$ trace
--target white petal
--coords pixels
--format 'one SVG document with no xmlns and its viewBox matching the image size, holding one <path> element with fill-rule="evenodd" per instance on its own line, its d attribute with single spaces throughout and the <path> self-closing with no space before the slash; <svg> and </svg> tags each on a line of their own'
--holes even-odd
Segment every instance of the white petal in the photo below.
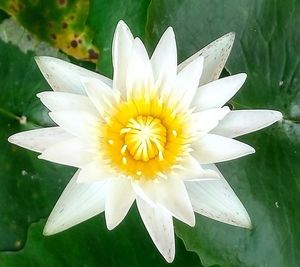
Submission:
<svg viewBox="0 0 300 267">
<path fill-rule="evenodd" d="M 113 66 L 114 70 L 113 87 L 116 90 L 121 91 L 122 95 L 126 95 L 125 87 L 126 83 L 126 76 L 128 64 L 133 43 L 133 37 L 131 32 L 127 25 L 122 21 L 120 21 L 117 26 L 116 29 L 113 40 L 112 51 Z"/>
<path fill-rule="evenodd" d="M 218 125 L 219 121 L 223 119 L 230 111 L 231 110 L 227 107 L 223 107 L 223 108 L 210 109 L 198 112 L 192 114 L 192 120 L 191 131 L 199 133 L 203 135 L 203 134 L 207 133 L 213 129 Z"/>
<path fill-rule="evenodd" d="M 195 226 L 195 218 L 193 210 L 188 196 L 186 190 L 184 183 L 181 178 L 175 176 L 171 176 L 166 179 L 161 178 L 157 182 L 149 181 L 145 181 L 138 184 L 147 196 L 146 201 L 149 199 L 156 204 L 160 205 L 170 211 L 173 216 L 191 226 Z"/>
<path fill-rule="evenodd" d="M 42 159 L 57 163 L 76 167 L 80 167 L 92 161 L 95 155 L 95 152 L 89 149 L 88 145 L 77 138 L 73 138 L 55 144 L 55 145 L 51 146 L 45 150 L 42 154 L 37 157 L 40 159 Z"/>
<path fill-rule="evenodd" d="M 150 191 L 144 188 L 150 185 L 145 185 L 143 182 L 142 185 L 140 181 L 132 181 L 132 187 L 134 191 L 136 196 L 142 199 L 148 203 L 148 205 L 153 206 L 153 207 L 157 205 L 156 204 L 155 193 L 154 195 L 148 192 Z M 152 181 L 151 182 L 152 184 Z"/>
<path fill-rule="evenodd" d="M 140 94 L 142 98 L 144 95 L 144 90 L 152 87 L 153 81 L 153 76 L 151 63 L 146 50 L 141 40 L 137 38 L 134 41 L 132 50 L 127 71 L 126 85 L 127 91 L 127 98 L 130 99 L 133 95 Z"/>
<path fill-rule="evenodd" d="M 203 110 L 211 108 L 218 108 L 223 106 L 226 102 L 230 100 L 242 86 L 246 79 L 247 75 L 243 73 L 230 76 L 212 82 L 198 88 L 197 92 L 193 100 L 192 105 L 196 107 L 199 110 Z"/>
<path fill-rule="evenodd" d="M 155 49 L 151 58 L 151 62 L 155 81 L 157 87 L 161 90 L 167 90 L 169 92 L 175 80 L 177 71 L 177 52 L 175 36 L 172 28 L 170 26 L 164 33 L 161 38 Z"/>
<path fill-rule="evenodd" d="M 173 216 L 191 226 L 195 226 L 195 217 L 193 209 L 188 195 L 186 189 L 184 182 L 181 179 L 171 178 L 165 181 L 161 181 L 159 184 L 160 189 L 160 193 L 157 199 L 160 204 L 171 212 Z"/>
<path fill-rule="evenodd" d="M 42 73 L 54 91 L 59 91 L 85 95 L 85 91 L 80 81 L 79 77 L 82 76 L 89 77 L 93 77 L 98 79 L 104 82 L 109 85 L 112 85 L 112 81 L 104 76 L 101 75 L 70 63 L 56 58 L 45 56 L 40 56 L 38 57 L 34 57 Z"/>
<path fill-rule="evenodd" d="M 137 197 L 137 204 L 140 215 L 147 230 L 149 234 L 155 245 L 159 251 L 166 260 L 166 261 L 170 263 L 174 260 L 175 254 L 175 243 L 173 223 L 171 214 L 169 212 L 158 206 L 153 207 L 148 205 L 148 203 Z"/>
<path fill-rule="evenodd" d="M 229 224 L 246 228 L 251 228 L 251 222 L 248 214 L 246 210 L 230 186 L 219 171 L 214 165 L 207 165 L 206 169 L 207 168 L 218 172 L 221 178 L 220 180 L 208 181 L 192 182 L 186 183 L 187 190 L 193 206 L 195 212 L 199 213 L 207 217 Z"/>
<path fill-rule="evenodd" d="M 106 191 L 105 182 L 100 182 L 89 184 L 79 184 L 76 182 L 78 174 L 78 171 L 73 177 L 63 192 L 56 204 L 49 217 L 43 232 L 44 235 L 51 235 L 62 231 L 67 229 L 88 219 L 104 211 L 104 203 Z"/>
<path fill-rule="evenodd" d="M 91 141 L 96 141 L 99 136 L 98 126 L 100 125 L 100 119 L 90 113 L 77 111 L 65 111 L 63 112 L 50 112 L 49 114 L 53 121 L 66 131 L 75 136 Z"/>
<path fill-rule="evenodd" d="M 135 199 L 135 195 L 131 185 L 131 181 L 127 178 L 122 178 L 110 181 L 109 190 L 105 202 L 105 216 L 107 227 L 110 231 L 111 230 L 121 223 L 124 218 L 128 212 Z"/>
<path fill-rule="evenodd" d="M 193 150 L 192 155 L 198 160 L 200 164 L 204 164 L 215 163 L 234 159 L 250 154 L 254 153 L 256 151 L 252 147 L 239 141 L 232 139 L 212 134 L 207 134 L 199 139 L 193 146 L 194 152 Z"/>
<path fill-rule="evenodd" d="M 11 143 L 33 151 L 41 153 L 42 152 L 49 147 L 59 142 L 72 138 L 73 136 L 65 131 L 59 127 L 51 127 L 47 128 L 44 128 L 27 131 L 15 134 L 9 137 L 8 140 Z"/>
<path fill-rule="evenodd" d="M 203 85 L 212 81 L 218 79 L 219 76 L 224 66 L 229 55 L 235 38 L 235 34 L 231 32 L 225 35 L 211 43 L 199 51 L 183 62 L 178 66 L 178 71 L 182 70 L 186 65 L 194 60 L 200 56 L 204 56 L 204 64 L 203 73 L 201 77 L 199 85 Z"/>
<path fill-rule="evenodd" d="M 98 113 L 93 104 L 87 96 L 80 95 L 76 94 L 61 92 L 55 92 L 52 91 L 48 92 L 42 92 L 36 95 L 41 99 L 41 101 L 49 110 L 54 111 L 83 111 L 91 113 L 95 115 L 99 114 Z"/>
<path fill-rule="evenodd" d="M 95 159 L 91 162 L 90 162 L 83 166 L 81 166 L 81 170 L 78 176 L 78 178 L 77 182 L 80 183 L 92 183 L 96 181 L 102 181 L 109 178 L 114 178 L 118 175 L 114 173 L 108 162 L 106 162 L 98 157 L 99 158 Z"/>
<path fill-rule="evenodd" d="M 282 119 L 282 115 L 280 112 L 272 110 L 237 110 L 235 111 L 231 111 L 219 124 L 212 132 L 213 133 L 227 137 L 233 138 L 239 136 L 252 132 L 259 130 L 268 126 Z"/>
<path fill-rule="evenodd" d="M 105 114 L 112 112 L 114 108 L 118 103 L 120 99 L 120 95 L 119 91 L 114 90 L 98 79 L 90 78 L 86 78 L 82 77 L 81 80 L 90 99 L 93 103 L 102 116 L 104 118 L 105 118 Z"/>
<path fill-rule="evenodd" d="M 178 102 L 179 106 L 181 107 L 188 108 L 190 105 L 196 93 L 200 78 L 202 73 L 203 67 L 203 57 L 199 57 L 193 61 L 186 66 L 185 68 L 180 71 L 177 77 L 176 86 L 176 90 L 171 91 L 173 101 L 171 99 L 171 102 Z"/>
<path fill-rule="evenodd" d="M 180 165 L 182 166 L 182 169 L 176 170 L 172 176 L 173 177 L 178 177 L 184 180 L 185 181 L 192 181 L 199 180 L 197 181 L 206 180 L 218 179 L 219 175 L 214 171 L 210 170 L 206 170 L 202 168 L 202 167 L 194 157 L 190 155 L 189 155 L 185 157 L 184 157 L 183 161 L 180 161 Z"/>
</svg>

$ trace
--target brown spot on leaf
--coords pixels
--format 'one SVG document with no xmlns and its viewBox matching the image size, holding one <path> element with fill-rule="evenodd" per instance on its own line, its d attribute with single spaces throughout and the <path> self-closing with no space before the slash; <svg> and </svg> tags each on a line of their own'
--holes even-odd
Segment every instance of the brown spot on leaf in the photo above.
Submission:
<svg viewBox="0 0 300 267">
<path fill-rule="evenodd" d="M 18 7 L 12 4 L 9 5 L 9 10 L 14 14 L 18 13 L 19 12 Z"/>
<path fill-rule="evenodd" d="M 24 9 L 24 5 L 21 3 L 18 4 L 19 11 L 22 11 Z"/>
<path fill-rule="evenodd" d="M 67 2 L 67 0 L 58 0 L 59 5 L 65 6 Z"/>
<path fill-rule="evenodd" d="M 68 23 L 67 22 L 63 22 L 62 24 L 62 28 L 65 29 L 68 27 Z"/>
<path fill-rule="evenodd" d="M 76 40 L 72 40 L 70 44 L 71 44 L 71 47 L 76 48 L 78 46 L 78 42 Z"/>
<path fill-rule="evenodd" d="M 99 58 L 99 54 L 92 49 L 90 49 L 88 50 L 89 56 L 89 58 L 95 60 Z"/>
<path fill-rule="evenodd" d="M 56 38 L 56 33 L 55 35 L 54 33 L 50 35 L 53 40 L 56 40 L 57 36 Z"/>
</svg>

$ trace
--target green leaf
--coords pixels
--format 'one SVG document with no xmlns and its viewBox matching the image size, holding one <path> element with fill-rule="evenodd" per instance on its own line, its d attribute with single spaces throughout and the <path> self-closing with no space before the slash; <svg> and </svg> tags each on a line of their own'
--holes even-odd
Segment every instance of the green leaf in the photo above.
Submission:
<svg viewBox="0 0 300 267">
<path fill-rule="evenodd" d="M 9 16 L 7 13 L 0 9 L 0 23 L 4 20 L 10 17 Z"/>
<path fill-rule="evenodd" d="M 7 138 L 12 134 L 23 130 L 35 128 L 42 125 L 45 126 L 51 123 L 48 117 L 47 112 L 36 97 L 36 93 L 43 89 L 49 88 L 36 66 L 33 57 L 33 53 L 23 54 L 17 47 L 4 43 L 0 40 L 0 75 L 1 79 L 0 96 L 0 145 L 1 149 L 0 158 L 1 167 L 0 178 L 0 250 L 10 250 L 19 249 L 24 243 L 26 236 L 28 225 L 32 222 L 46 216 L 58 195 L 58 192 L 62 190 L 66 183 L 66 179 L 70 177 L 73 173 L 72 169 L 66 169 L 55 164 L 48 164 L 37 159 L 37 154 L 22 149 L 8 143 Z M 40 190 L 43 188 L 47 188 L 47 190 Z"/>
<path fill-rule="evenodd" d="M 114 0 L 110 1 L 102 0 L 90 0 L 90 12 L 87 21 L 87 25 L 94 30 L 94 38 L 93 42 L 101 51 L 100 59 L 98 62 L 98 69 L 107 76 L 111 76 L 112 72 L 112 54 L 111 52 L 112 40 L 115 28 L 119 20 L 124 20 L 131 30 L 133 35 L 143 39 L 144 38 L 145 28 L 147 17 L 147 9 L 151 0 L 134 0 L 124 1 Z"/>
<path fill-rule="evenodd" d="M 0 0 L 0 8 L 4 10 L 15 18 L 23 26 L 29 31 L 37 36 L 41 40 L 46 41 L 55 47 L 76 58 L 76 59 L 85 60 L 96 62 L 99 56 L 99 52 L 92 43 L 92 32 L 85 24 L 89 11 L 89 0 L 52 0 L 48 1 L 38 0 Z"/>
<path fill-rule="evenodd" d="M 68 60 L 67 56 L 61 53 L 55 48 L 51 46 L 47 43 L 39 40 L 32 34 L 25 29 L 24 27 L 19 24 L 11 17 L 4 20 L 0 25 L 0 39 L 7 43 L 10 43 L 17 46 L 22 52 L 26 53 L 30 51 L 34 51 L 36 55 L 44 55 L 58 57 L 63 59 Z"/>
<path fill-rule="evenodd" d="M 213 40 L 230 31 L 236 31 L 236 41 L 226 68 L 230 73 L 247 72 L 248 78 L 245 85 L 231 103 L 236 108 L 267 108 L 281 110 L 284 114 L 284 120 L 271 128 L 240 139 L 256 148 L 256 154 L 231 162 L 219 164 L 223 173 L 248 210 L 253 223 L 253 230 L 240 229 L 207 219 L 199 215 L 195 229 L 177 223 L 176 232 L 183 239 L 187 249 L 194 251 L 199 255 L 204 265 L 218 264 L 224 266 L 299 266 L 300 232 L 299 224 L 300 214 L 299 206 L 300 200 L 300 168 L 299 164 L 300 140 L 300 81 L 300 63 L 298 46 L 300 39 L 300 16 L 300 2 L 295 0 L 281 1 L 254 0 L 232 1 L 187 0 L 163 1 L 153 0 L 149 8 L 149 20 L 147 26 L 147 44 L 152 48 L 166 27 L 170 25 L 174 27 L 181 61 Z"/>
<path fill-rule="evenodd" d="M 186 227 L 182 224 L 177 224 L 177 233 L 185 242 L 187 249 L 197 252 L 205 266 L 215 264 L 222 266 L 298 266 L 299 260 L 298 252 L 300 247 L 299 237 L 300 233 L 298 225 L 300 217 L 299 204 L 300 199 L 299 195 L 300 179 L 299 155 L 300 147 L 299 141 L 300 133 L 300 125 L 295 125 L 286 121 L 282 125 L 245 137 L 242 140 L 256 148 L 256 154 L 246 158 L 228 163 L 219 164 L 221 170 L 247 209 L 252 220 L 253 229 L 249 230 L 241 229 L 197 216 L 197 225 L 194 229 Z"/>
<path fill-rule="evenodd" d="M 43 237 L 41 234 L 45 220 L 31 226 L 29 232 L 28 241 L 24 249 L 16 253 L 5 252 L 0 255 L 0 261 L 5 267 L 26 266 L 61 267 L 70 266 L 74 267 L 79 266 L 84 266 L 88 267 L 95 266 L 170 266 L 186 266 L 201 267 L 199 259 L 194 253 L 186 252 L 180 239 L 177 240 L 177 255 L 175 260 L 171 265 L 166 263 L 151 241 L 142 222 L 134 208 L 132 212 L 127 217 L 124 222 L 113 231 L 106 230 L 104 216 L 99 216 L 72 229 L 50 237 Z"/>
</svg>

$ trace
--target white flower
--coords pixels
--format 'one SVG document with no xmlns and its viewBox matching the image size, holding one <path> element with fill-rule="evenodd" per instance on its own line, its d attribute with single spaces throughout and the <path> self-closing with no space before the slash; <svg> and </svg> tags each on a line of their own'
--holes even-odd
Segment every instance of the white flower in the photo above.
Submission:
<svg viewBox="0 0 300 267">
<path fill-rule="evenodd" d="M 195 225 L 194 211 L 219 221 L 246 228 L 251 226 L 250 219 L 245 209 L 214 163 L 234 159 L 254 152 L 253 148 L 232 138 L 263 128 L 283 118 L 280 112 L 269 110 L 254 110 L 232 111 L 224 105 L 242 86 L 246 78 L 246 74 L 237 74 L 214 81 L 220 74 L 233 44 L 234 34 L 230 33 L 217 40 L 177 66 L 177 56 L 175 38 L 172 28 L 168 28 L 162 37 L 150 60 L 141 40 L 133 37 L 125 22 L 119 22 L 113 39 L 113 59 L 114 75 L 113 80 L 58 59 L 47 57 L 37 57 L 37 64 L 55 92 L 43 92 L 37 95 L 50 111 L 49 115 L 58 126 L 34 130 L 16 134 L 9 138 L 10 142 L 40 153 L 39 158 L 66 165 L 75 166 L 78 170 L 64 191 L 53 210 L 44 229 L 44 235 L 50 235 L 62 231 L 105 211 L 105 218 L 108 229 L 113 229 L 123 220 L 135 200 L 140 214 L 155 245 L 168 262 L 172 262 L 175 254 L 175 246 L 173 226 L 173 216 L 191 226 Z"/>
</svg>

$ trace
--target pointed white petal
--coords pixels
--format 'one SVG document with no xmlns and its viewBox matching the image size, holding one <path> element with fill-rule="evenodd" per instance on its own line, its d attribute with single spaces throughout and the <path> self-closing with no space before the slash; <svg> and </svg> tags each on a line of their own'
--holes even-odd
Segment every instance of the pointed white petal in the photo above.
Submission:
<svg viewBox="0 0 300 267">
<path fill-rule="evenodd" d="M 170 211 L 173 216 L 191 226 L 195 226 L 195 218 L 193 210 L 188 196 L 186 190 L 182 177 L 180 178 L 176 176 L 171 176 L 166 179 L 161 178 L 157 182 L 149 181 L 145 181 L 138 184 L 144 192 L 147 197 L 145 199 L 146 201 L 152 203 L 147 199 L 149 199 L 156 204 L 160 205 Z"/>
<path fill-rule="evenodd" d="M 194 152 L 193 150 L 192 155 L 198 160 L 200 164 L 207 164 L 220 162 L 234 159 L 254 153 L 256 151 L 252 147 L 239 141 L 232 139 L 212 134 L 207 134 L 199 139 L 193 146 Z"/>
<path fill-rule="evenodd" d="M 175 80 L 177 71 L 177 51 L 175 37 L 173 30 L 170 26 L 164 33 L 161 38 L 156 47 L 151 58 L 151 62 L 155 81 L 156 85 L 161 91 L 166 90 L 169 92 Z"/>
<path fill-rule="evenodd" d="M 79 77 L 83 76 L 88 77 L 93 77 L 103 81 L 104 82 L 109 85 L 112 85 L 112 81 L 104 76 L 101 75 L 70 63 L 56 58 L 45 56 L 40 56 L 35 58 L 36 61 L 42 73 L 47 81 L 54 91 L 59 91 L 85 95 L 85 91 L 80 81 Z"/>
<path fill-rule="evenodd" d="M 92 161 L 95 156 L 95 152 L 89 149 L 88 145 L 77 138 L 73 138 L 55 144 L 55 145 L 51 146 L 45 150 L 42 154 L 37 157 L 40 159 L 42 159 L 57 163 L 76 167 L 80 167 Z"/>
<path fill-rule="evenodd" d="M 81 170 L 78 176 L 78 178 L 77 182 L 80 183 L 92 183 L 96 181 L 101 181 L 109 178 L 113 178 L 117 177 L 117 176 L 108 163 L 98 157 L 98 158 L 90 162 L 83 166 L 81 166 Z"/>
<path fill-rule="evenodd" d="M 98 113 L 93 104 L 87 96 L 80 95 L 76 94 L 61 92 L 56 92 L 51 91 L 47 92 L 42 92 L 36 95 L 41 99 L 41 101 L 49 110 L 54 111 L 83 111 L 91 113 L 96 116 L 97 116 Z"/>
<path fill-rule="evenodd" d="M 157 197 L 158 202 L 164 207 L 170 211 L 173 215 L 175 217 L 182 221 L 191 226 L 195 226 L 195 217 L 193 209 L 188 195 L 186 189 L 184 182 L 180 179 L 174 178 L 173 177 L 166 180 L 163 180 L 159 183 L 160 191 L 159 195 Z"/>
<path fill-rule="evenodd" d="M 176 90 L 171 91 L 171 102 L 177 102 L 180 107 L 188 108 L 190 105 L 196 93 L 200 78 L 202 73 L 203 65 L 203 57 L 199 57 L 190 63 L 183 69 L 178 73 L 176 84 Z"/>
<path fill-rule="evenodd" d="M 218 173 L 214 171 L 208 169 L 208 170 L 202 168 L 202 167 L 199 163 L 193 156 L 189 155 L 188 155 L 181 161 L 180 162 L 180 166 L 181 164 L 182 168 L 175 171 L 172 177 L 177 177 L 184 180 L 185 181 L 192 181 L 199 180 L 197 181 L 206 180 L 218 179 L 219 177 Z"/>
<path fill-rule="evenodd" d="M 90 113 L 78 111 L 65 111 L 61 112 L 50 112 L 49 114 L 53 121 L 59 125 L 63 129 L 73 135 L 90 141 L 96 141 L 99 136 L 99 133 L 98 129 L 101 122 L 98 118 Z"/>
<path fill-rule="evenodd" d="M 134 41 L 127 71 L 126 85 L 127 91 L 127 98 L 129 99 L 133 94 L 135 95 L 139 93 L 142 94 L 141 96 L 143 97 L 143 89 L 144 90 L 152 86 L 153 82 L 153 77 L 152 68 L 149 57 L 145 48 L 142 42 L 138 37 Z"/>
<path fill-rule="evenodd" d="M 219 76 L 226 62 L 229 55 L 235 38 L 235 34 L 231 32 L 225 35 L 211 43 L 199 51 L 183 62 L 178 66 L 178 71 L 182 70 L 186 65 L 194 60 L 200 56 L 204 56 L 204 64 L 203 73 L 201 77 L 199 85 L 203 85 L 212 81 L 218 79 Z"/>
<path fill-rule="evenodd" d="M 246 210 L 230 186 L 219 171 L 214 165 L 207 165 L 206 168 L 219 172 L 221 179 L 212 181 L 208 181 L 192 182 L 186 183 L 187 190 L 193 206 L 195 212 L 199 213 L 207 217 L 229 224 L 246 228 L 251 228 L 251 222 L 248 214 Z"/>
<path fill-rule="evenodd" d="M 72 138 L 73 136 L 65 131 L 59 127 L 50 127 L 48 128 L 44 128 L 27 131 L 15 134 L 9 137 L 8 140 L 11 143 L 33 151 L 41 153 L 42 152 L 49 147 L 55 144 L 68 139 Z"/>
<path fill-rule="evenodd" d="M 237 111 L 232 111 L 220 122 L 216 128 L 212 130 L 212 133 L 232 138 L 256 131 L 266 127 L 282 119 L 282 115 L 280 112 L 272 110 L 235 110 Z"/>
<path fill-rule="evenodd" d="M 135 199 L 135 195 L 131 185 L 131 181 L 127 178 L 123 178 L 110 181 L 109 190 L 105 202 L 105 216 L 107 227 L 110 231 L 111 230 L 121 223 L 123 219 L 124 219 Z"/>
<path fill-rule="evenodd" d="M 51 235 L 62 231 L 67 229 L 88 219 L 104 211 L 104 202 L 106 193 L 105 182 L 100 182 L 89 184 L 79 184 L 76 182 L 79 170 L 73 177 L 67 186 L 57 202 L 49 217 L 43 232 L 44 235 Z"/>
<path fill-rule="evenodd" d="M 146 202 L 140 198 L 137 198 L 137 204 L 140 215 L 147 230 L 149 234 L 155 245 L 159 251 L 166 260 L 166 261 L 170 263 L 174 260 L 175 254 L 175 243 L 173 223 L 171 214 L 163 208 L 158 206 L 151 206 Z"/>
<path fill-rule="evenodd" d="M 213 129 L 218 125 L 219 121 L 223 119 L 230 111 L 230 109 L 226 106 L 227 107 L 220 108 L 210 109 L 198 112 L 192 114 L 192 120 L 191 131 L 196 132 L 203 135 L 203 134 L 207 133 Z"/>
<path fill-rule="evenodd" d="M 112 51 L 113 66 L 114 70 L 113 89 L 120 91 L 122 95 L 126 95 L 125 87 L 126 83 L 126 77 L 127 69 L 134 38 L 133 37 L 131 32 L 127 25 L 122 21 L 120 21 L 117 26 L 116 29 L 113 40 Z"/>
<path fill-rule="evenodd" d="M 156 202 L 155 193 L 154 195 L 149 192 L 149 190 L 145 189 L 150 185 L 146 183 L 138 181 L 132 181 L 132 187 L 134 191 L 136 196 L 142 199 L 148 203 L 148 205 L 153 206 L 153 208 L 156 204 Z M 152 187 L 152 180 L 151 182 L 150 181 Z"/>
<path fill-rule="evenodd" d="M 81 81 L 84 86 L 88 96 L 103 118 L 105 118 L 105 114 L 106 114 L 113 111 L 114 107 L 116 106 L 120 99 L 120 95 L 119 91 L 114 90 L 98 79 L 91 78 L 87 78 L 81 77 Z"/>
<path fill-rule="evenodd" d="M 226 102 L 230 100 L 242 86 L 246 79 L 247 75 L 243 73 L 230 76 L 212 82 L 198 88 L 197 92 L 193 100 L 192 105 L 195 106 L 199 110 L 203 110 L 211 108 L 218 108 L 223 106 Z"/>
</svg>

